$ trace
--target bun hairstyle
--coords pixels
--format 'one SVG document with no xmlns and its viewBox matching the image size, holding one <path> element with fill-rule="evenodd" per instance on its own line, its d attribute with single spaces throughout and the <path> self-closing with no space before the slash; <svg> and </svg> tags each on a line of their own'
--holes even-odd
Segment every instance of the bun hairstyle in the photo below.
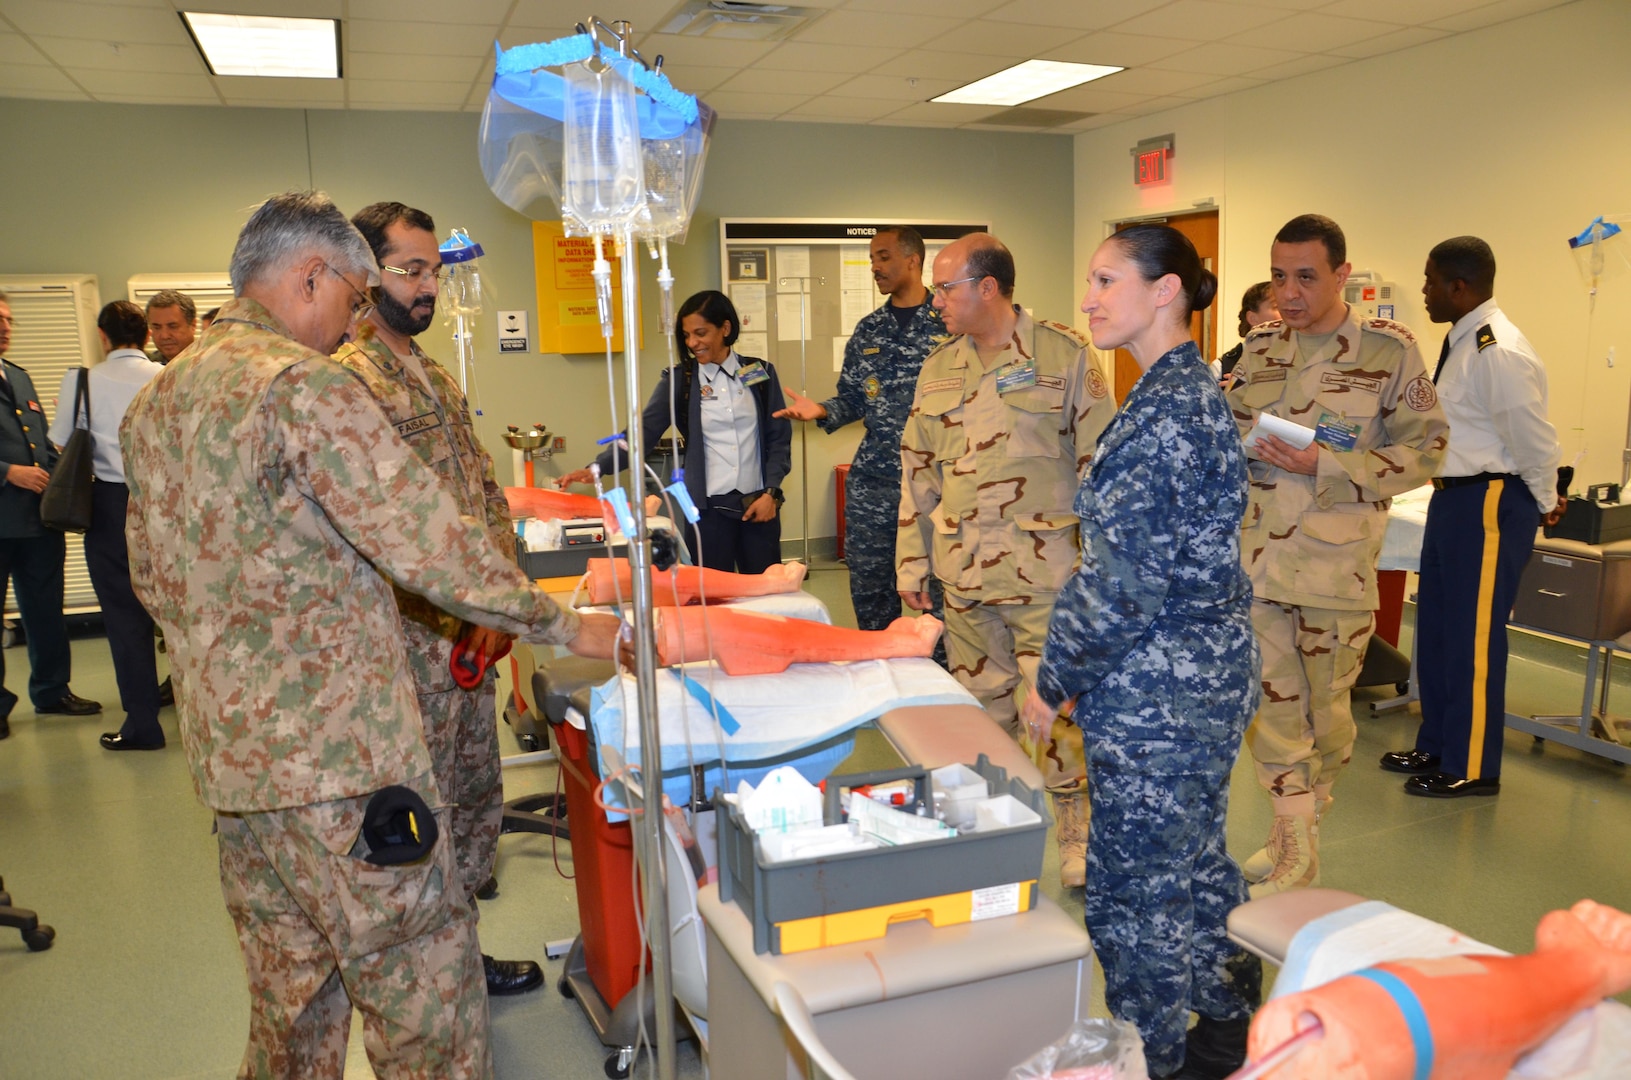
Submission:
<svg viewBox="0 0 1631 1080">
<path fill-rule="evenodd" d="M 1117 232 L 1111 237 L 1138 268 L 1145 281 L 1154 282 L 1169 274 L 1178 277 L 1185 299 L 1184 318 L 1209 306 L 1217 294 L 1218 278 L 1209 270 L 1205 269 L 1195 248 L 1189 239 L 1180 232 L 1166 225 L 1152 224 L 1138 224 Z"/>
<path fill-rule="evenodd" d="M 1243 338 L 1250 332 L 1252 326 L 1247 317 L 1254 313 L 1266 302 L 1272 298 L 1272 283 L 1264 281 L 1250 286 L 1243 295 L 1239 315 L 1239 336 Z"/>
</svg>

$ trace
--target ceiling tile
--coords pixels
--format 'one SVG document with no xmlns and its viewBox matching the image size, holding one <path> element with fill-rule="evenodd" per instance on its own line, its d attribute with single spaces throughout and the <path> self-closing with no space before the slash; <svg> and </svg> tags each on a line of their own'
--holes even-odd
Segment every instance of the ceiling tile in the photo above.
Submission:
<svg viewBox="0 0 1631 1080">
<path fill-rule="evenodd" d="M 344 105 L 344 87 L 342 80 L 216 76 L 215 80 L 219 91 L 228 105 L 241 105 L 283 107 L 321 104 Z"/>
<path fill-rule="evenodd" d="M 394 103 L 403 108 L 416 108 L 429 105 L 461 107 L 469 90 L 468 82 L 432 82 L 421 80 L 378 80 L 356 79 L 348 81 L 348 100 L 353 103 Z"/>
<path fill-rule="evenodd" d="M 714 66 L 744 67 L 756 61 L 775 47 L 775 43 L 741 41 L 660 34 L 649 34 L 639 38 L 638 49 L 649 61 L 662 54 L 668 63 Z"/>
<path fill-rule="evenodd" d="M 1153 65 L 1158 68 L 1183 71 L 1190 70 L 1222 76 L 1253 73 L 1268 66 L 1296 60 L 1307 54 L 1278 49 L 1261 48 L 1251 45 L 1235 43 L 1214 43 L 1200 46 L 1160 61 Z"/>
<path fill-rule="evenodd" d="M 1334 0 L 1320 10 L 1322 14 L 1379 20 L 1411 25 L 1418 25 L 1454 15 L 1488 4 L 1491 0 Z"/>
<path fill-rule="evenodd" d="M 527 27 L 507 26 L 496 35 L 497 40 L 502 47 L 507 50 L 526 45 L 550 42 L 571 35 L 571 28 L 562 26 L 550 27 Z"/>
<path fill-rule="evenodd" d="M 1456 31 L 1476 29 L 1555 7 L 1574 0 L 1497 0 L 1489 5 L 1435 20 L 1430 25 L 1435 28 Z"/>
<path fill-rule="evenodd" d="M 1210 73 L 1179 70 L 1164 70 L 1151 67 L 1142 67 L 1127 70 L 1110 75 L 1089 85 L 1112 91 L 1145 95 L 1164 94 L 1182 94 L 1196 87 L 1216 81 L 1216 76 Z"/>
<path fill-rule="evenodd" d="M 219 102 L 209 75 L 199 72 L 177 73 L 158 73 L 135 71 L 117 71 L 104 68 L 85 69 L 65 66 L 65 70 L 77 82 L 99 98 L 107 98 L 111 95 L 115 101 L 122 92 L 133 94 L 156 94 L 175 97 L 205 96 L 212 102 Z"/>
<path fill-rule="evenodd" d="M 48 65 L 52 62 L 22 34 L 0 33 L 0 66 L 17 65 Z"/>
<path fill-rule="evenodd" d="M 267 14 L 269 8 L 275 8 L 274 14 L 287 17 L 310 18 L 343 18 L 344 12 L 342 0 L 256 0 L 208 0 L 200 3 L 177 3 L 176 7 L 181 9 L 206 10 L 213 13 L 234 14 Z M 170 6 L 169 0 L 155 0 L 154 6 L 168 10 Z"/>
<path fill-rule="evenodd" d="M 903 54 L 902 49 L 885 46 L 850 46 L 796 42 L 783 42 L 773 51 L 756 62 L 756 66 L 772 69 L 846 73 L 859 73 L 872 70 Z"/>
<path fill-rule="evenodd" d="M 1107 31 L 1092 34 L 1039 55 L 1041 58 L 1081 63 L 1093 63 L 1132 67 L 1160 60 L 1192 47 L 1192 43 L 1176 39 L 1127 34 L 1114 31 Z"/>
<path fill-rule="evenodd" d="M 344 107 L 351 110 L 387 112 L 394 111 L 403 111 L 404 106 L 400 103 L 349 100 Z M 479 108 L 469 109 L 460 103 L 448 104 L 425 103 L 412 106 L 410 111 L 439 112 L 479 111 Z"/>
<path fill-rule="evenodd" d="M 1061 126 L 1058 130 L 1071 133 L 1091 130 L 1112 125 L 1131 118 L 1125 114 L 1111 113 L 1100 113 L 1089 117 L 1084 120 Z"/>
<path fill-rule="evenodd" d="M 820 95 L 845 79 L 845 74 L 751 68 L 739 74 L 720 85 L 719 90 L 725 92 L 768 93 L 783 93 L 809 95 Z"/>
<path fill-rule="evenodd" d="M 1035 26 L 988 20 L 971 20 L 921 46 L 924 50 L 975 53 L 1020 59 L 1038 56 L 1044 48 L 1068 43 L 1075 35 L 1068 31 L 1054 35 L 1039 34 Z"/>
<path fill-rule="evenodd" d="M 922 120 L 937 126 L 954 126 L 988 117 L 995 110 L 990 106 L 924 102 L 910 105 L 888 115 L 887 120 L 898 122 Z"/>
<path fill-rule="evenodd" d="M 1413 47 L 1448 36 L 1450 32 L 1423 27 L 1408 27 L 1369 40 L 1327 50 L 1331 53 L 1353 59 L 1361 59 Z"/>
<path fill-rule="evenodd" d="M 27 34 L 79 38 L 83 40 L 162 44 L 186 44 L 190 40 L 178 15 L 168 7 L 128 7 L 70 2 L 66 0 L 6 0 L 0 10 L 18 29 Z"/>
<path fill-rule="evenodd" d="M 777 115 L 810 100 L 810 95 L 785 93 L 754 93 L 718 91 L 707 95 L 706 102 L 723 116 L 739 118 L 750 113 L 756 115 Z"/>
<path fill-rule="evenodd" d="M 1329 51 L 1361 42 L 1401 29 L 1395 24 L 1346 18 L 1316 13 L 1299 13 L 1274 21 L 1227 39 L 1257 46 L 1309 52 Z"/>
<path fill-rule="evenodd" d="M 897 14 L 871 11 L 840 10 L 827 13 L 794 36 L 794 41 L 842 44 L 885 44 L 909 48 L 917 46 L 954 28 L 961 20 L 937 16 Z"/>
<path fill-rule="evenodd" d="M 1345 58 L 1329 54 L 1316 54 L 1285 62 L 1264 67 L 1252 73 L 1256 77 L 1272 81 L 1336 68 L 1350 62 Z"/>
<path fill-rule="evenodd" d="M 1260 8 L 1218 2 L 1214 0 L 1177 0 L 1171 4 L 1116 24 L 1115 29 L 1120 32 L 1203 41 L 1210 41 L 1272 23 L 1282 17 L 1276 12 Z"/>
<path fill-rule="evenodd" d="M 931 79 L 952 80 L 957 86 L 984 77 L 1011 65 L 1002 58 L 973 54 L 916 50 L 877 68 L 872 73 Z"/>
<path fill-rule="evenodd" d="M 0 92 L 10 96 L 27 97 L 64 97 L 86 100 L 86 93 L 74 84 L 63 72 L 54 67 L 30 66 L 0 66 Z"/>
<path fill-rule="evenodd" d="M 508 21 L 509 26 L 548 26 L 564 25 L 570 30 L 578 22 L 595 13 L 597 5 L 585 5 L 581 3 L 563 3 L 558 0 L 520 0 Z M 618 0 L 615 4 L 604 5 L 599 12 L 606 19 L 614 18 L 628 21 L 632 24 L 637 38 L 655 29 L 679 4 L 681 0 Z M 828 7 L 828 0 L 798 0 L 802 6 Z M 429 0 L 455 9 L 460 5 L 441 0 Z M 396 0 L 384 0 L 388 7 Z M 500 8 L 508 5 L 499 0 Z M 504 13 L 494 17 L 495 23 Z"/>
<path fill-rule="evenodd" d="M 350 20 L 411 21 L 437 23 L 483 24 L 495 28 L 501 23 L 512 5 L 512 0 L 458 0 L 457 4 L 443 0 L 348 0 L 346 11 Z M 570 24 L 571 20 L 558 17 L 549 21 Z M 554 5 L 537 5 L 544 8 Z"/>
<path fill-rule="evenodd" d="M 1168 96 L 1149 99 L 1142 103 L 1126 110 L 1130 115 L 1142 116 L 1182 106 L 1193 104 L 1193 99 L 1174 96 Z"/>
<path fill-rule="evenodd" d="M 1264 85 L 1265 80 L 1257 78 L 1241 76 L 1231 76 L 1197 87 L 1190 93 L 1194 96 L 1217 97 L 1242 90 Z"/>
<path fill-rule="evenodd" d="M 983 15 L 1003 6 L 1006 0 L 850 0 L 845 6 L 854 10 L 909 14 L 935 15 L 956 18 L 970 18 Z"/>
<path fill-rule="evenodd" d="M 349 50 L 379 53 L 395 53 L 413 56 L 466 57 L 492 55 L 493 29 L 485 24 L 475 26 L 352 19 L 347 24 L 344 39 Z"/>
<path fill-rule="evenodd" d="M 1026 107 L 1091 112 L 1124 111 L 1154 96 L 1148 93 L 1124 93 L 1101 88 L 1095 82 L 1070 89 L 1025 103 Z"/>
<path fill-rule="evenodd" d="M 35 44 L 53 60 L 66 68 L 86 69 L 97 68 L 112 71 L 166 73 L 189 73 L 207 77 L 208 72 L 198 51 L 190 44 L 165 45 L 143 44 L 112 44 L 100 41 L 88 44 L 80 39 L 40 36 L 34 38 Z"/>
<path fill-rule="evenodd" d="M 706 92 L 716 88 L 729 78 L 737 74 L 736 68 L 685 65 L 669 65 L 665 64 L 663 70 L 674 86 L 682 91 L 694 94 Z"/>
<path fill-rule="evenodd" d="M 807 102 L 782 114 L 782 119 L 821 119 L 833 121 L 869 122 L 899 109 L 899 102 L 891 100 L 867 100 L 859 98 L 819 98 Z"/>
<path fill-rule="evenodd" d="M 343 72 L 346 79 L 389 80 L 427 78 L 435 82 L 459 82 L 467 86 L 484 71 L 488 73 L 484 82 L 490 82 L 491 57 L 483 59 L 452 57 L 441 60 L 432 68 L 427 66 L 422 57 L 405 58 L 398 54 L 352 50 L 344 58 Z"/>
<path fill-rule="evenodd" d="M 1063 4 L 1057 0 L 1012 0 L 988 14 L 987 18 L 1050 28 L 1067 27 L 1088 30 L 1101 29 L 1160 7 L 1170 0 L 1072 0 Z"/>
<path fill-rule="evenodd" d="M 913 79 L 896 75 L 868 74 L 855 77 L 828 91 L 828 98 L 867 98 L 896 102 L 924 101 L 955 88 L 959 83 L 949 80 Z"/>
</svg>

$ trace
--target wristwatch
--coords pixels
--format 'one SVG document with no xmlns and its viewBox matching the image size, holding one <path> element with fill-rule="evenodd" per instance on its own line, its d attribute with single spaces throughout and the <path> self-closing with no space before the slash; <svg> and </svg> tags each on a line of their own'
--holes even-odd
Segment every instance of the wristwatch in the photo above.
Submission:
<svg viewBox="0 0 1631 1080">
<path fill-rule="evenodd" d="M 784 505 L 785 499 L 781 488 L 772 486 L 765 489 L 772 497 L 778 510 Z"/>
</svg>

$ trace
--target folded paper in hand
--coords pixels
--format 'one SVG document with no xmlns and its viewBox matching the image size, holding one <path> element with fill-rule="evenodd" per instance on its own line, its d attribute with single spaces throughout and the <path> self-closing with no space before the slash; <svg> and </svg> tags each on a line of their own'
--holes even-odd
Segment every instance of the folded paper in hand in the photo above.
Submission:
<svg viewBox="0 0 1631 1080">
<path fill-rule="evenodd" d="M 1299 450 L 1305 449 L 1313 443 L 1316 434 L 1315 430 L 1263 411 L 1259 416 L 1257 422 L 1243 439 L 1243 445 L 1248 450 L 1254 450 L 1262 436 L 1273 436 Z"/>
</svg>

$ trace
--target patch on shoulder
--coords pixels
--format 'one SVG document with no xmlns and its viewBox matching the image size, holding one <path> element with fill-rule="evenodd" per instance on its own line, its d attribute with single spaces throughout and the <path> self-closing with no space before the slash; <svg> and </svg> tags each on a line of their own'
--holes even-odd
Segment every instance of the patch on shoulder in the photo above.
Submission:
<svg viewBox="0 0 1631 1080">
<path fill-rule="evenodd" d="M 1482 352 L 1485 348 L 1497 344 L 1497 339 L 1490 324 L 1485 324 L 1477 329 L 1475 341 L 1477 351 Z"/>
<path fill-rule="evenodd" d="M 1404 389 L 1403 398 L 1408 407 L 1417 412 L 1426 412 L 1436 407 L 1438 401 L 1434 384 L 1426 375 L 1420 375 L 1411 380 Z"/>
<path fill-rule="evenodd" d="M 1393 337 L 1407 345 L 1415 344 L 1416 339 L 1411 329 L 1403 324 L 1390 319 L 1374 318 L 1363 322 L 1363 329 Z"/>
<path fill-rule="evenodd" d="M 1283 320 L 1275 319 L 1258 324 L 1250 329 L 1245 340 L 1249 341 L 1255 338 L 1272 336 L 1280 333 L 1285 327 Z"/>
<path fill-rule="evenodd" d="M 1091 397 L 1102 400 L 1109 392 L 1107 382 L 1101 372 L 1095 367 L 1090 366 L 1087 371 L 1086 378 L 1086 388 Z"/>
</svg>

